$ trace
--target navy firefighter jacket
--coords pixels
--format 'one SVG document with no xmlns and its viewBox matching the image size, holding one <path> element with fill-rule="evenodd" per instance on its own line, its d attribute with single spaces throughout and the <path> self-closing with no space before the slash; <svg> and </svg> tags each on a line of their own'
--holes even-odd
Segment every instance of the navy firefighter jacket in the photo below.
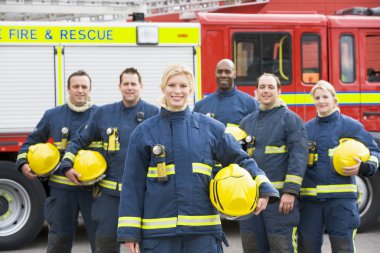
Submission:
<svg viewBox="0 0 380 253">
<path fill-rule="evenodd" d="M 307 134 L 302 119 L 292 111 L 283 106 L 277 106 L 269 110 L 259 110 L 249 115 L 242 120 L 239 127 L 245 131 L 246 133 L 254 138 L 254 150 L 253 157 L 260 167 L 264 171 L 271 182 L 276 188 L 282 192 L 290 193 L 298 196 L 307 164 Z"/>
<path fill-rule="evenodd" d="M 214 93 L 204 98 L 196 103 L 193 111 L 208 115 L 212 117 L 226 125 L 229 123 L 239 125 L 241 119 L 258 109 L 258 102 L 254 98 L 249 95 L 245 93 L 240 91 L 234 86 L 233 90 L 226 91 L 222 91 L 218 90 Z"/>
<path fill-rule="evenodd" d="M 209 185 L 212 175 L 213 160 L 217 159 L 224 166 L 235 163 L 248 170 L 252 176 L 258 180 L 259 184 L 260 196 L 278 198 L 279 193 L 270 183 L 262 170 L 258 168 L 256 162 L 245 153 L 231 135 L 224 134 L 224 125 L 199 113 L 191 112 L 189 108 L 179 112 L 171 112 L 161 107 L 160 114 L 144 122 L 136 128 L 130 139 L 125 166 L 119 211 L 118 232 L 118 242 L 139 241 L 143 238 L 149 238 L 190 234 L 222 234 L 220 217 L 209 199 Z M 158 180 L 158 165 L 165 161 L 168 181 L 164 182 Z M 166 153 L 162 156 L 158 156 L 151 150 L 159 144 L 164 145 Z"/>
<path fill-rule="evenodd" d="M 338 110 L 326 117 L 317 117 L 306 123 L 306 128 L 309 140 L 316 143 L 316 149 L 317 157 L 316 161 L 312 167 L 307 168 L 301 190 L 301 197 L 309 199 L 320 200 L 328 198 L 357 198 L 357 188 L 355 180 L 355 176 L 342 176 L 335 172 L 333 167 L 332 158 L 335 149 L 339 144 L 339 140 L 343 138 L 352 138 L 363 143 L 370 151 L 370 157 L 368 161 L 369 169 L 362 176 L 368 176 L 373 175 L 376 171 L 379 164 L 380 157 L 378 148 L 372 136 L 366 131 L 361 123 L 347 116 L 340 114 Z"/>
<path fill-rule="evenodd" d="M 140 122 L 157 114 L 158 108 L 140 99 L 136 105 L 131 107 L 125 107 L 122 101 L 106 105 L 99 107 L 97 111 L 79 131 L 76 138 L 69 145 L 61 164 L 61 169 L 64 173 L 73 166 L 73 160 L 78 151 L 85 148 L 93 139 L 100 139 L 103 143 L 103 154 L 107 162 L 106 177 L 99 182 L 101 191 L 114 195 L 119 195 L 121 188 L 121 181 L 123 173 L 125 158 L 130 136 L 133 131 Z"/>
<path fill-rule="evenodd" d="M 83 112 L 77 112 L 70 109 L 67 104 L 47 110 L 46 111 L 34 130 L 28 137 L 25 143 L 21 146 L 16 163 L 17 168 L 20 169 L 23 164 L 27 163 L 27 154 L 29 146 L 39 143 L 44 143 L 48 142 L 49 138 L 52 138 L 54 144 L 59 150 L 62 158 L 65 151 L 64 143 L 61 139 L 66 138 L 69 142 L 74 138 L 77 131 L 88 119 L 96 110 L 96 105 Z M 77 190 L 81 188 L 77 186 L 64 176 L 64 174 L 57 169 L 49 178 L 49 185 L 53 187 L 62 188 L 70 190 Z M 65 135 L 62 133 L 64 128 L 69 131 Z"/>
</svg>

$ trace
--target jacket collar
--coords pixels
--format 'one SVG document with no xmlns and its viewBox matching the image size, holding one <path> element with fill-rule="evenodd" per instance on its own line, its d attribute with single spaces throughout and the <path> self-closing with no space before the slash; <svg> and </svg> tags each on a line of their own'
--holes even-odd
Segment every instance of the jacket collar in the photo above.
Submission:
<svg viewBox="0 0 380 253">
<path fill-rule="evenodd" d="M 237 91 L 236 85 L 234 85 L 234 86 L 231 90 L 225 91 L 223 91 L 219 89 L 217 89 L 216 94 L 219 96 L 224 97 L 228 97 L 234 95 Z"/>
<path fill-rule="evenodd" d="M 322 122 L 325 123 L 334 121 L 339 117 L 340 113 L 339 111 L 336 111 L 331 114 L 327 116 L 323 117 L 317 116 L 318 122 Z"/>
<path fill-rule="evenodd" d="M 168 110 L 163 107 L 161 107 L 160 114 L 160 116 L 169 120 L 169 121 L 176 120 L 183 120 L 190 117 L 191 113 L 191 112 L 189 108 L 190 107 L 186 107 L 183 111 L 179 111 L 173 112 Z"/>
</svg>

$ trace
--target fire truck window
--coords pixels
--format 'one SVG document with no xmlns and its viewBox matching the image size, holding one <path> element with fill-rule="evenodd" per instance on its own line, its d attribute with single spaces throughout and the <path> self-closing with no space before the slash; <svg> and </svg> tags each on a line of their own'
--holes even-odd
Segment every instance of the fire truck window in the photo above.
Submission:
<svg viewBox="0 0 380 253">
<path fill-rule="evenodd" d="M 366 55 L 367 77 L 367 81 L 370 82 L 380 82 L 380 35 L 367 35 L 366 38 Z"/>
<path fill-rule="evenodd" d="M 289 84 L 291 80 L 291 39 L 290 34 L 286 33 L 235 33 L 233 36 L 233 57 L 236 67 L 237 76 L 236 81 L 236 85 L 251 85 L 256 84 L 257 78 L 263 73 L 273 73 L 279 77 L 283 85 Z"/>
<path fill-rule="evenodd" d="M 320 78 L 321 74 L 321 59 L 320 61 L 321 55 L 320 48 L 321 48 L 320 44 L 321 44 L 319 35 L 308 33 L 304 33 L 301 38 L 301 53 L 302 75 L 302 82 L 309 84 L 313 84 L 317 82 Z"/>
<path fill-rule="evenodd" d="M 355 62 L 354 43 L 354 39 L 352 35 L 348 34 L 340 36 L 340 80 L 344 83 L 351 83 L 355 81 Z"/>
</svg>

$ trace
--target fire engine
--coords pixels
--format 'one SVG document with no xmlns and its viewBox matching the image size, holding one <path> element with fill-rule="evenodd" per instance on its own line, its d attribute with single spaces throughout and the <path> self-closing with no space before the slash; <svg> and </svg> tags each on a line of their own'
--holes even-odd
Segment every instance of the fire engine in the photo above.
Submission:
<svg viewBox="0 0 380 253">
<path fill-rule="evenodd" d="M 39 232 L 43 224 L 43 204 L 47 194 L 43 180 L 29 180 L 16 170 L 14 162 L 20 146 L 41 117 L 46 109 L 65 103 L 65 83 L 70 73 L 82 68 L 91 75 L 93 82 L 92 99 L 99 105 L 121 100 L 117 89 L 119 73 L 127 66 L 135 66 L 142 74 L 144 86 L 143 99 L 154 103 L 160 94 L 159 87 L 161 74 L 167 65 L 174 62 L 184 63 L 193 69 L 197 83 L 194 102 L 215 91 L 216 87 L 214 76 L 216 62 L 223 58 L 230 58 L 235 62 L 237 73 L 236 86 L 252 96 L 257 77 L 264 72 L 275 73 L 282 81 L 282 99 L 306 121 L 316 115 L 309 93 L 316 80 L 324 79 L 333 83 L 337 91 L 342 112 L 360 121 L 380 143 L 380 17 L 357 15 L 323 15 L 308 12 L 303 14 L 279 13 L 251 14 L 199 13 L 194 21 L 185 23 L 167 23 L 145 22 L 122 23 L 18 22 L 0 22 L 0 204 L 0 250 L 16 248 L 29 243 Z M 380 213 L 380 174 L 368 178 L 358 178 L 358 186 L 360 193 L 361 229 L 366 229 L 377 220 Z M 357 14 L 362 13 L 375 14 L 353 9 L 343 13 Z"/>
</svg>

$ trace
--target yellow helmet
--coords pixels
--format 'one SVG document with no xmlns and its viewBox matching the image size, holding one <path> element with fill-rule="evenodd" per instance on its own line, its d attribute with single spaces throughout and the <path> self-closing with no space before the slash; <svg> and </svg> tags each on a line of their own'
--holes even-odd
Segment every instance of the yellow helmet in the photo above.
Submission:
<svg viewBox="0 0 380 253">
<path fill-rule="evenodd" d="M 357 164 L 357 161 L 353 158 L 355 157 L 359 159 L 364 162 L 368 161 L 370 154 L 369 149 L 362 143 L 356 140 L 348 138 L 344 138 L 340 140 L 340 143 L 336 149 L 333 156 L 333 163 L 335 171 L 340 175 L 345 176 L 343 173 L 343 168 L 353 166 Z"/>
<path fill-rule="evenodd" d="M 210 199 L 215 208 L 220 212 L 222 216 L 228 219 L 244 219 L 251 216 L 256 207 L 259 196 L 258 184 L 256 182 L 249 173 L 248 171 L 240 167 L 236 164 L 232 164 L 218 171 L 215 177 L 210 183 Z"/>
<path fill-rule="evenodd" d="M 244 141 L 247 136 L 247 133 L 236 125 L 231 124 L 227 124 L 227 127 L 225 129 L 225 133 L 229 133 L 230 134 L 239 142 Z"/>
<path fill-rule="evenodd" d="M 90 150 L 80 150 L 75 157 L 73 166 L 74 170 L 78 172 L 81 176 L 78 178 L 83 184 L 88 185 L 94 184 L 105 176 L 104 173 L 107 167 L 106 161 L 102 155 L 99 152 Z"/>
<path fill-rule="evenodd" d="M 38 143 L 30 146 L 28 150 L 27 157 L 28 163 L 32 171 L 37 175 L 43 177 L 49 176 L 51 174 L 57 169 L 60 159 L 60 154 L 57 148 L 53 144 L 49 143 Z"/>
</svg>

